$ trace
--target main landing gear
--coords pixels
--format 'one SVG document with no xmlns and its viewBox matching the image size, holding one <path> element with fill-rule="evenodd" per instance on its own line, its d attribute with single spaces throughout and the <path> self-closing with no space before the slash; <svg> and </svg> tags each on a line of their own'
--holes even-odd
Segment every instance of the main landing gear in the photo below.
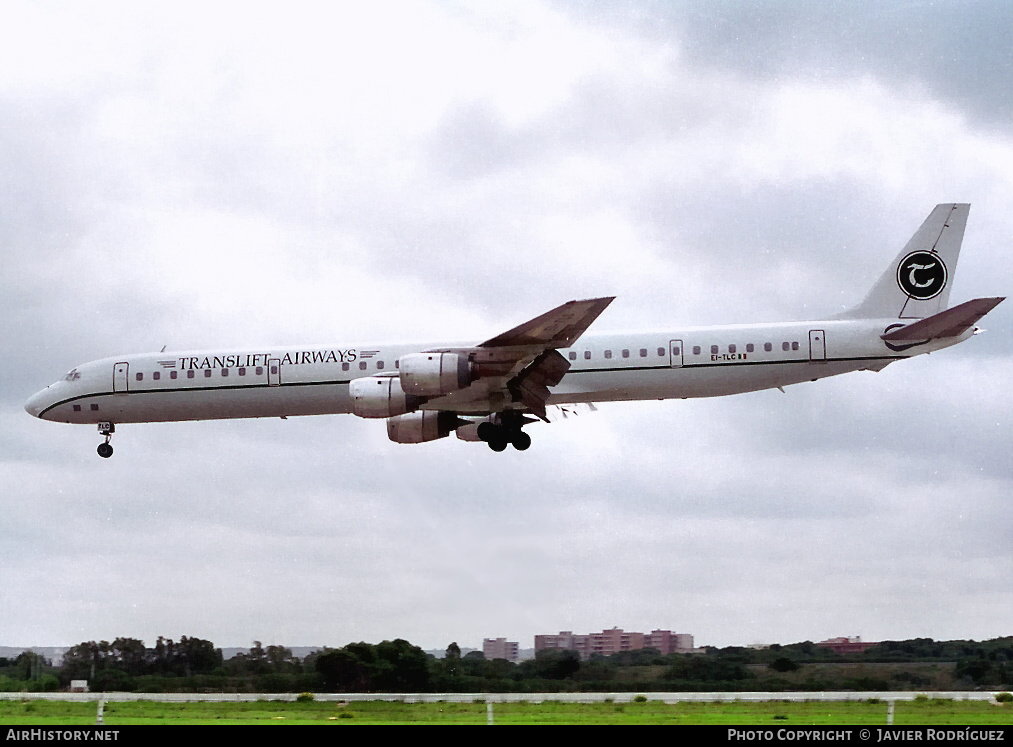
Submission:
<svg viewBox="0 0 1013 747">
<path fill-rule="evenodd" d="M 100 457 L 107 458 L 111 457 L 113 453 L 113 448 L 109 443 L 115 430 L 114 424 L 110 422 L 103 422 L 98 424 L 98 430 L 101 435 L 105 436 L 105 441 L 97 447 L 97 452 Z"/>
<path fill-rule="evenodd" d="M 490 449 L 496 452 L 501 452 L 505 450 L 508 444 L 512 444 L 517 451 L 523 451 L 529 448 L 531 444 L 531 437 L 522 431 L 522 426 L 533 420 L 522 415 L 508 411 L 501 414 L 497 422 L 484 422 L 478 425 L 477 432 L 479 439 L 487 443 Z"/>
</svg>

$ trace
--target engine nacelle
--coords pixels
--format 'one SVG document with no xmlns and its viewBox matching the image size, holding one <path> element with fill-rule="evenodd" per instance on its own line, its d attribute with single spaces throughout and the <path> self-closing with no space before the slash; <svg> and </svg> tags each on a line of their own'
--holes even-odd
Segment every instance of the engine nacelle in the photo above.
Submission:
<svg viewBox="0 0 1013 747">
<path fill-rule="evenodd" d="M 467 356 L 455 353 L 414 353 L 402 356 L 399 361 L 401 385 L 405 393 L 418 396 L 440 396 L 467 387 L 474 379 L 474 368 Z"/>
<path fill-rule="evenodd" d="M 400 379 L 395 376 L 372 376 L 354 379 L 349 384 L 349 393 L 352 400 L 352 410 L 355 415 L 366 418 L 387 418 L 404 414 L 416 410 L 421 403 L 418 397 L 407 394 L 402 390 Z"/>
<path fill-rule="evenodd" d="M 470 442 L 480 442 L 484 439 L 479 438 L 478 431 L 479 427 L 484 423 L 491 423 L 493 419 L 493 415 L 479 421 L 474 421 L 470 420 L 456 429 L 456 435 L 458 439 Z"/>
<path fill-rule="evenodd" d="M 461 424 L 465 422 L 451 412 L 420 411 L 389 418 L 387 424 L 388 437 L 391 441 L 407 444 L 427 442 L 448 436 L 450 432 L 454 430 Z"/>
</svg>

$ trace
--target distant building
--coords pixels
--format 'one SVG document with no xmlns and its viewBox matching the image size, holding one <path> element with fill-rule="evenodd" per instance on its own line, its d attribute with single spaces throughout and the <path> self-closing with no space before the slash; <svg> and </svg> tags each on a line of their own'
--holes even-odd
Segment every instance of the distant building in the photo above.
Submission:
<svg viewBox="0 0 1013 747">
<path fill-rule="evenodd" d="M 562 631 L 557 635 L 535 635 L 535 652 L 553 649 L 566 649 L 578 651 L 582 659 L 588 659 L 593 654 L 609 655 L 625 651 L 655 648 L 663 654 L 674 653 L 690 653 L 694 651 L 692 634 L 674 634 L 668 630 L 655 630 L 648 634 L 624 631 L 618 627 L 597 633 L 584 635 L 575 635 L 570 631 Z"/>
<path fill-rule="evenodd" d="M 839 654 L 861 653 L 871 647 L 878 645 L 878 642 L 862 642 L 860 637 L 856 636 L 852 637 L 841 637 L 828 639 L 817 643 L 816 645 L 824 648 L 828 648 Z"/>
<path fill-rule="evenodd" d="M 496 659 L 504 659 L 508 661 L 515 662 L 519 659 L 519 643 L 507 641 L 504 637 L 495 639 L 487 638 L 483 640 L 483 653 L 487 662 Z"/>
<path fill-rule="evenodd" d="M 673 633 L 667 630 L 655 630 L 644 637 L 644 647 L 658 649 L 662 654 L 675 653 L 694 653 L 694 642 L 693 635 Z"/>
</svg>

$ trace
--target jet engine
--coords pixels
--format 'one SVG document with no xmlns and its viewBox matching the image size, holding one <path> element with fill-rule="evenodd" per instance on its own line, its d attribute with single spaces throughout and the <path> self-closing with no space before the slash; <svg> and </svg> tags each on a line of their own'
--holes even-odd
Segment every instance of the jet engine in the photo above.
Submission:
<svg viewBox="0 0 1013 747">
<path fill-rule="evenodd" d="M 421 403 L 419 397 L 405 393 L 402 389 L 400 378 L 394 376 L 373 376 L 354 379 L 349 384 L 349 393 L 352 400 L 352 410 L 355 415 L 366 418 L 387 418 L 400 415 L 416 410 Z"/>
<path fill-rule="evenodd" d="M 425 396 L 440 396 L 466 387 L 475 379 L 474 368 L 467 355 L 452 353 L 415 353 L 402 356 L 399 361 L 401 386 L 408 395 Z"/>
<path fill-rule="evenodd" d="M 425 411 L 420 411 L 389 418 L 387 422 L 388 437 L 391 441 L 407 444 L 427 442 L 448 436 L 450 432 L 466 422 L 451 412 Z"/>
<path fill-rule="evenodd" d="M 478 434 L 479 428 L 484 423 L 490 423 L 495 419 L 494 415 L 477 421 L 469 419 L 467 423 L 460 426 L 456 429 L 456 435 L 458 439 L 470 442 L 480 442 L 483 440 Z"/>
</svg>

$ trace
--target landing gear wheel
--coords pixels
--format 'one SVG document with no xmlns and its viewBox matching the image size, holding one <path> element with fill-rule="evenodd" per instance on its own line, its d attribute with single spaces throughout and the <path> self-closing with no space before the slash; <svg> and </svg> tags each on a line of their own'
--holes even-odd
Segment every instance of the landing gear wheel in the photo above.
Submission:
<svg viewBox="0 0 1013 747">
<path fill-rule="evenodd" d="M 531 444 L 531 440 L 530 436 L 522 431 L 518 431 L 513 435 L 512 442 L 515 449 L 519 451 L 523 451 L 529 448 Z"/>
<path fill-rule="evenodd" d="M 510 443 L 519 451 L 523 451 L 529 448 L 531 444 L 531 438 L 520 429 L 527 421 L 520 417 L 508 417 L 506 413 L 500 417 L 506 422 L 492 422 L 488 421 L 482 422 L 477 426 L 476 433 L 480 440 L 486 442 L 491 449 L 496 452 L 503 452 Z"/>
<path fill-rule="evenodd" d="M 112 435 L 115 431 L 115 425 L 111 422 L 98 422 L 98 428 L 99 434 L 105 437 L 104 442 L 98 446 L 97 451 L 100 457 L 105 458 L 111 457 L 113 453 L 113 449 L 109 442 L 110 442 Z"/>
</svg>

